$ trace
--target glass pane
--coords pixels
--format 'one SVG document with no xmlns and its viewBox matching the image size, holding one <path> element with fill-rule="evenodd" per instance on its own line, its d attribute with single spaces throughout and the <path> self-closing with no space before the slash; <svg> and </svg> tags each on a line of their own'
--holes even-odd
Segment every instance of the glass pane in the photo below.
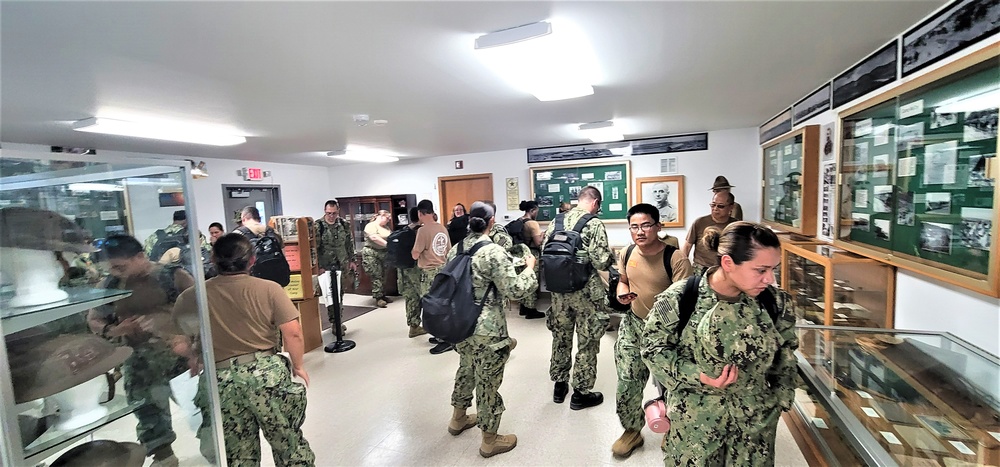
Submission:
<svg viewBox="0 0 1000 467">
<path fill-rule="evenodd" d="M 825 268 L 821 265 L 789 251 L 788 256 L 789 269 L 785 273 L 789 282 L 789 292 L 795 302 L 797 308 L 801 311 L 803 318 L 813 324 L 825 324 L 825 291 L 824 284 Z"/>
</svg>

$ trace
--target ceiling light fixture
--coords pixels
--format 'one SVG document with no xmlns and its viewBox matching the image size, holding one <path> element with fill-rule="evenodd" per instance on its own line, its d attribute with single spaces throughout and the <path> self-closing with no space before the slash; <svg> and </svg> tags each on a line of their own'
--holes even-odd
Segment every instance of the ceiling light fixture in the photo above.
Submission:
<svg viewBox="0 0 1000 467">
<path fill-rule="evenodd" d="M 246 137 L 237 135 L 225 134 L 201 125 L 174 123 L 142 123 L 93 117 L 73 123 L 72 128 L 77 131 L 90 132 L 135 137 L 220 146 L 228 146 L 241 144 L 246 142 Z"/>
<path fill-rule="evenodd" d="M 333 151 L 327 152 L 327 155 L 334 158 L 343 160 L 359 162 L 386 163 L 397 162 L 400 158 L 389 151 L 380 149 L 354 145 L 349 145 L 347 149 Z"/>
<path fill-rule="evenodd" d="M 579 125 L 579 129 L 583 134 L 593 142 L 597 143 L 602 142 L 620 141 L 625 138 L 621 130 L 615 126 L 612 120 L 588 123 Z"/>
<path fill-rule="evenodd" d="M 498 31 L 480 36 L 475 39 L 475 48 L 479 56 L 498 74 L 514 86 L 532 94 L 541 101 L 561 100 L 591 95 L 594 91 L 592 85 L 596 80 L 597 62 L 584 35 L 571 23 L 557 20 L 534 23 Z"/>
</svg>

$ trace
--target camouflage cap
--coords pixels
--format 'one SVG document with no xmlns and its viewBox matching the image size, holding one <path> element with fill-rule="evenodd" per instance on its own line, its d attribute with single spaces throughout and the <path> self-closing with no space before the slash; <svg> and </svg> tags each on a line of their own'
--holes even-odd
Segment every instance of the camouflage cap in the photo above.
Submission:
<svg viewBox="0 0 1000 467">
<path fill-rule="evenodd" d="M 97 251 L 87 241 L 87 233 L 68 218 L 53 211 L 22 207 L 7 207 L 0 210 L 0 247 L 5 247 L 53 251 L 66 251 L 82 253 Z"/>
<path fill-rule="evenodd" d="M 132 442 L 119 442 L 108 440 L 96 440 L 75 447 L 66 452 L 53 462 L 50 467 L 142 467 L 146 456 L 146 450 L 139 444 Z"/>
<path fill-rule="evenodd" d="M 117 347 L 97 336 L 89 334 L 63 334 L 45 340 L 33 339 L 31 345 L 20 346 L 19 352 L 12 350 L 9 356 L 14 393 L 15 403 L 20 403 L 46 397 L 73 387 L 99 376 L 124 362 L 133 353 L 130 347 Z"/>
<path fill-rule="evenodd" d="M 695 359 L 707 368 L 714 368 L 717 376 L 725 364 L 733 364 L 742 369 L 747 367 L 750 363 L 762 358 L 765 350 L 758 343 L 760 330 L 748 322 L 745 311 L 740 310 L 745 304 L 720 301 L 711 308 L 698 323 L 697 332 L 697 341 L 701 344 L 695 348 Z"/>
</svg>

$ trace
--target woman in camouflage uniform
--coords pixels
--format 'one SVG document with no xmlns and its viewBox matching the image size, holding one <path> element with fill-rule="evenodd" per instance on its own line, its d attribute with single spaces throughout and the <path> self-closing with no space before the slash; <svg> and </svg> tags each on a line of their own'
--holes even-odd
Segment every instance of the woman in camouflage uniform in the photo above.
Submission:
<svg viewBox="0 0 1000 467">
<path fill-rule="evenodd" d="M 794 354 L 798 341 L 794 331 L 795 311 L 788 294 L 772 286 L 775 270 L 781 259 L 779 239 L 767 227 L 747 222 L 735 222 L 721 231 L 713 227 L 707 229 L 701 241 L 720 256 L 720 265 L 708 269 L 700 279 L 697 299 L 686 326 L 679 330 L 680 300 L 686 281 L 678 282 L 659 295 L 648 317 L 643 334 L 642 358 L 658 381 L 667 389 L 666 403 L 671 426 L 663 441 L 664 465 L 773 465 L 776 429 L 780 413 L 789 408 L 793 399 L 796 379 L 796 361 Z M 765 291 L 773 296 L 778 314 L 774 320 L 756 298 Z"/>
<path fill-rule="evenodd" d="M 452 396 L 453 415 L 447 430 L 455 436 L 478 424 L 482 431 L 481 456 L 488 457 L 512 450 L 516 445 L 516 435 L 497 435 L 504 404 L 498 390 L 502 382 L 505 365 L 509 357 L 512 341 L 508 333 L 504 310 L 504 297 L 520 299 L 537 287 L 537 280 L 533 270 L 534 257 L 526 258 L 527 266 L 520 274 L 515 273 L 512 257 L 501 247 L 493 243 L 487 235 L 494 223 L 494 210 L 487 203 L 476 201 L 470 210 L 469 234 L 462 242 L 463 252 L 480 242 L 491 243 L 480 248 L 472 259 L 473 290 L 477 300 L 483 300 L 491 282 L 497 289 L 486 298 L 473 335 L 456 346 L 461 359 Z M 476 414 L 465 415 L 471 404 L 474 390 L 477 399 L 478 421 Z M 457 256 L 457 247 L 451 249 L 448 255 L 449 261 Z"/>
</svg>

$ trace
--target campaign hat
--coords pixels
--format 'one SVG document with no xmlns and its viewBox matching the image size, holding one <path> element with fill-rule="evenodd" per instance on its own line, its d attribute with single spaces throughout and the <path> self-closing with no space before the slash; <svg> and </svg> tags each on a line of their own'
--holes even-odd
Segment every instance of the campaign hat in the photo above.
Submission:
<svg viewBox="0 0 1000 467">
<path fill-rule="evenodd" d="M 140 444 L 132 442 L 118 442 L 110 440 L 95 440 L 75 447 L 64 453 L 52 463 L 50 467 L 142 467 L 146 456 L 146 450 Z"/>
<path fill-rule="evenodd" d="M 52 251 L 62 251 L 82 253 L 97 251 L 87 240 L 87 232 L 82 229 L 69 219 L 53 211 L 17 206 L 0 209 L 0 247 L 5 247 Z"/>
<path fill-rule="evenodd" d="M 31 338 L 32 345 L 11 346 L 10 365 L 14 391 L 15 403 L 21 403 L 53 395 L 95 378 L 120 365 L 132 354 L 132 349 L 128 347 L 116 346 L 102 338 L 91 334 L 63 334 L 42 340 Z"/>
<path fill-rule="evenodd" d="M 726 177 L 721 175 L 716 177 L 712 187 L 711 186 L 710 191 L 713 191 L 723 189 L 728 189 L 734 187 L 734 185 L 731 185 Z"/>
</svg>

